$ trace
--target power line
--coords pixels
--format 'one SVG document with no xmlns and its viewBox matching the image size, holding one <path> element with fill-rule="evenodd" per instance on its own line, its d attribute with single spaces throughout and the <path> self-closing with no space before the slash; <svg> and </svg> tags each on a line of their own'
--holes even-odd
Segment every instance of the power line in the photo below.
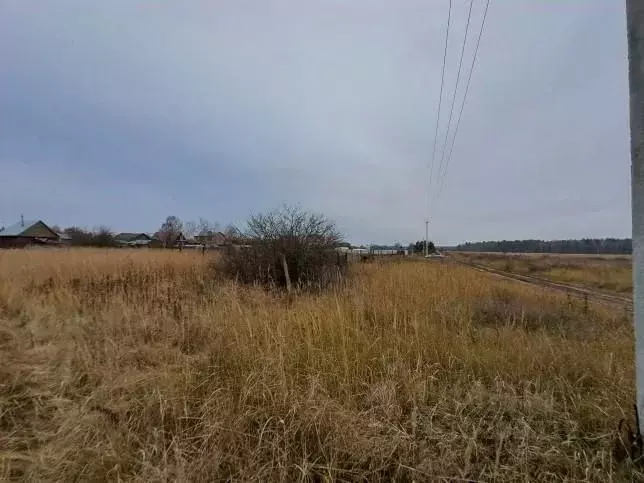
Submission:
<svg viewBox="0 0 644 483">
<path fill-rule="evenodd" d="M 443 92 L 444 86 L 445 72 L 449 34 L 451 20 L 452 0 L 450 0 L 449 4 L 446 33 L 442 69 L 440 91 L 438 104 L 436 126 L 431 160 L 430 169 L 429 184 L 428 189 L 430 194 L 433 182 L 433 176 L 435 160 L 435 156 L 438 134 L 441 109 Z M 428 196 L 428 210 L 429 208 L 430 200 L 430 196 Z"/>
<path fill-rule="evenodd" d="M 451 126 L 458 89 L 462 70 L 463 59 L 468 35 L 471 16 L 474 0 L 470 0 L 467 20 L 464 37 L 460 54 L 459 63 L 455 85 L 454 91 L 451 104 L 450 113 L 447 124 L 447 129 L 445 135 L 445 140 L 443 144 L 441 159 L 438 172 L 438 188 L 440 188 L 442 181 L 441 174 L 445 161 L 446 150 L 448 145 Z"/>
<path fill-rule="evenodd" d="M 469 91 L 472 76 L 476 61 L 480 43 L 484 29 L 488 11 L 490 0 L 486 0 L 486 4 L 475 48 L 465 89 L 464 95 L 459 112 L 452 140 L 448 154 L 444 172 L 440 178 L 438 198 L 439 199 L 442 193 L 444 182 L 451 159 L 463 112 Z"/>
</svg>

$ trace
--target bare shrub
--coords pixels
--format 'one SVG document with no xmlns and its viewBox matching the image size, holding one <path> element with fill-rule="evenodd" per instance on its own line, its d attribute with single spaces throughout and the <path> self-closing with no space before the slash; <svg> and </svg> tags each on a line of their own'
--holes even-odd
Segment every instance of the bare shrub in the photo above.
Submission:
<svg viewBox="0 0 644 483">
<path fill-rule="evenodd" d="M 332 221 L 319 214 L 307 212 L 295 207 L 284 206 L 270 212 L 252 216 L 248 222 L 246 229 L 240 232 L 241 245 L 228 247 L 217 264 L 218 269 L 225 275 L 244 283 L 255 284 L 285 288 L 319 288 L 326 287 L 342 278 L 346 273 L 348 264 L 346 255 L 338 253 L 335 249 L 342 240 L 342 236 Z"/>
</svg>

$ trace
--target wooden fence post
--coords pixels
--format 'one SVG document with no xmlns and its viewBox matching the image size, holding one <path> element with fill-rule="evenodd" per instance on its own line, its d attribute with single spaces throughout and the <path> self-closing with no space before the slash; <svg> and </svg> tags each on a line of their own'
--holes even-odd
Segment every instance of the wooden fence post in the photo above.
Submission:
<svg viewBox="0 0 644 483">
<path fill-rule="evenodd" d="M 283 267 L 286 281 L 287 293 L 291 293 L 292 289 L 290 277 L 287 263 L 286 258 L 284 254 L 282 254 L 282 259 Z"/>
</svg>

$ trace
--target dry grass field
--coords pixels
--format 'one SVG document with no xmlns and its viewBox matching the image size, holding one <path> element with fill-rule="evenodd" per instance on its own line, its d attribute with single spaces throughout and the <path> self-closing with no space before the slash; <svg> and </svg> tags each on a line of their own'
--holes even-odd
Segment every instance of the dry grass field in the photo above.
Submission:
<svg viewBox="0 0 644 483">
<path fill-rule="evenodd" d="M 0 251 L 0 479 L 42 481 L 215 481 L 220 480 L 309 481 L 452 481 L 559 480 L 628 481 L 644 476 L 613 455 L 615 430 L 621 417 L 631 418 L 634 396 L 632 327 L 622 314 L 591 306 L 588 312 L 558 295 L 495 279 L 464 267 L 424 261 L 356 264 L 352 278 L 333 292 L 285 297 L 215 279 L 201 255 L 165 251 Z"/>
<path fill-rule="evenodd" d="M 545 254 L 517 254 L 462 252 L 451 252 L 452 256 L 500 270 L 547 279 L 556 282 L 562 282 L 581 286 L 587 288 L 628 295 L 632 292 L 632 280 L 631 257 L 627 255 L 589 255 Z"/>
</svg>

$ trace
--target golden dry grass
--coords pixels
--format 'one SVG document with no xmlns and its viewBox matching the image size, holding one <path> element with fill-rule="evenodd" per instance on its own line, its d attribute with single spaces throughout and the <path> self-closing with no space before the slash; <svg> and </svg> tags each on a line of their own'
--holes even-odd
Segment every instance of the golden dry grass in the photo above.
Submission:
<svg viewBox="0 0 644 483">
<path fill-rule="evenodd" d="M 202 256 L 185 252 L 89 251 L 56 252 L 0 251 L 0 478 L 39 481 L 211 481 L 229 479 L 275 481 L 316 480 L 372 481 L 385 480 L 575 480 L 620 481 L 643 476 L 613 456 L 614 431 L 621 417 L 629 417 L 634 399 L 631 324 L 620 315 L 592 307 L 588 313 L 559 296 L 496 280 L 467 268 L 424 262 L 357 265 L 351 282 L 333 292 L 286 298 L 212 279 Z"/>
<path fill-rule="evenodd" d="M 453 252 L 451 256 L 463 258 L 472 262 L 498 269 L 520 274 L 538 277 L 558 282 L 563 282 L 588 288 L 628 295 L 632 292 L 632 264 L 631 257 L 627 255 L 571 255 L 549 254 L 518 254 Z"/>
</svg>

